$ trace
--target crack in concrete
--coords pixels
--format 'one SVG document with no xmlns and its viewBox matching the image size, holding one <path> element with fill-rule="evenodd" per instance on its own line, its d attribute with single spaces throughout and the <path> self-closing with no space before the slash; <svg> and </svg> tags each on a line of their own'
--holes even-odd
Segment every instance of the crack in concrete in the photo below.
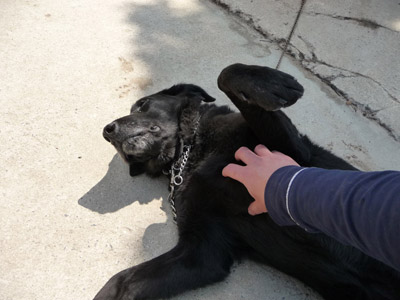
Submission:
<svg viewBox="0 0 400 300">
<path fill-rule="evenodd" d="M 311 59 L 307 59 L 303 53 L 298 48 L 291 44 L 289 45 L 294 48 L 299 52 L 299 56 L 305 61 L 309 63 L 319 64 L 324 65 L 330 68 L 346 72 L 352 75 L 346 75 L 341 73 L 334 75 L 323 77 L 328 80 L 332 81 L 338 78 L 354 78 L 361 77 L 370 80 L 376 84 L 395 102 L 400 104 L 400 100 L 398 99 L 387 89 L 377 80 L 371 77 L 358 72 L 353 71 L 348 69 L 332 65 L 322 60 L 318 59 L 315 53 L 316 48 L 308 41 L 300 35 L 297 35 L 298 38 L 302 40 L 307 47 L 311 55 Z M 316 71 L 312 70 L 313 73 L 316 73 Z"/>
<path fill-rule="evenodd" d="M 311 54 L 313 55 L 315 50 L 316 50 L 314 46 L 313 46 L 311 42 L 310 42 L 300 35 L 297 35 L 298 38 L 303 41 L 306 46 L 310 49 L 311 49 Z"/>
<path fill-rule="evenodd" d="M 353 75 L 346 75 L 342 74 L 334 75 L 325 78 L 331 81 L 332 81 L 338 78 L 354 78 L 361 77 L 370 80 L 379 86 L 393 101 L 400 104 L 400 100 L 398 99 L 387 90 L 380 82 L 373 78 L 364 74 L 347 69 L 340 67 L 334 66 L 319 59 L 317 57 L 313 51 L 311 48 L 312 58 L 311 60 L 304 58 L 304 62 L 305 61 L 309 63 L 316 63 L 327 66 L 327 67 L 347 72 Z M 299 51 L 297 48 L 296 49 Z"/>
<path fill-rule="evenodd" d="M 305 14 L 312 16 L 324 16 L 340 20 L 355 22 L 356 23 L 360 26 L 376 30 L 376 29 L 380 28 L 388 30 L 394 32 L 399 33 L 399 32 L 395 30 L 385 26 L 379 24 L 372 20 L 364 18 L 359 18 L 349 17 L 332 14 L 321 13 L 315 12 L 308 12 Z"/>
<path fill-rule="evenodd" d="M 300 62 L 304 68 L 308 70 L 318 78 L 324 83 L 330 87 L 337 95 L 345 100 L 346 105 L 352 107 L 355 111 L 359 111 L 363 116 L 375 122 L 384 129 L 386 130 L 389 135 L 396 141 L 400 142 L 400 140 L 395 134 L 393 129 L 376 116 L 379 110 L 372 110 L 368 105 L 360 103 L 353 98 L 349 96 L 346 92 L 333 83 L 332 81 L 337 78 L 352 78 L 362 77 L 370 80 L 374 82 L 380 86 L 387 94 L 391 99 L 400 104 L 400 101 L 398 100 L 392 95 L 379 82 L 372 78 L 363 74 L 342 68 L 331 65 L 317 58 L 317 56 L 311 51 L 312 55 L 312 59 L 306 59 L 300 60 Z M 354 75 L 339 74 L 327 77 L 322 75 L 318 73 L 311 67 L 307 65 L 307 63 L 318 64 L 327 66 L 327 67 L 347 72 Z M 296 58 L 295 54 L 288 49 L 288 53 L 293 57 Z M 294 48 L 301 53 L 295 46 Z"/>
<path fill-rule="evenodd" d="M 379 112 L 385 111 L 386 110 L 390 110 L 394 108 L 395 108 L 399 107 L 396 105 L 395 106 L 391 106 L 382 108 L 374 111 L 375 114 Z"/>
<path fill-rule="evenodd" d="M 290 43 L 286 52 L 296 60 L 300 62 L 303 67 L 310 72 L 333 90 L 338 96 L 344 100 L 346 104 L 362 114 L 362 115 L 370 120 L 375 122 L 384 129 L 395 141 L 400 142 L 400 138 L 396 136 L 393 129 L 378 118 L 376 116 L 377 111 L 372 110 L 368 105 L 360 103 L 351 97 L 344 91 L 334 84 L 332 81 L 337 78 L 354 77 L 362 77 L 373 81 L 383 89 L 393 101 L 400 103 L 400 100 L 395 97 L 376 80 L 366 75 L 339 67 L 336 67 L 317 58 L 314 52 L 315 48 L 307 41 L 298 36 L 311 51 L 311 59 L 307 59 L 303 52 Z M 251 16 L 242 12 L 238 9 L 234 10 L 227 4 L 219 0 L 209 0 L 226 11 L 228 13 L 236 17 L 258 33 L 268 42 L 277 44 L 282 50 L 287 39 L 277 37 L 264 31 L 264 29 L 257 25 Z M 322 75 L 315 71 L 311 64 L 317 64 L 324 65 L 330 68 L 347 72 L 353 75 L 348 75 L 340 74 L 327 77 Z M 372 28 L 384 28 L 393 31 L 392 29 L 387 28 L 367 19 L 361 19 L 337 16 L 327 15 L 326 16 L 345 20 L 349 20 L 357 22 L 361 25 Z M 296 49 L 298 55 L 291 49 Z"/>
</svg>

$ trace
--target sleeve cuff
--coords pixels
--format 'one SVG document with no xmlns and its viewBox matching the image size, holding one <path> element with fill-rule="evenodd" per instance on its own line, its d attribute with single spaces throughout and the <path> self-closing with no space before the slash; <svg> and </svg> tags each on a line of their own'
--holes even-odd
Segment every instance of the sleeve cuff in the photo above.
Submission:
<svg viewBox="0 0 400 300">
<path fill-rule="evenodd" d="M 295 206 L 290 201 L 290 193 L 292 185 L 295 181 L 297 176 L 307 169 L 302 167 L 294 166 L 289 166 L 285 167 L 282 167 L 272 174 L 265 188 L 264 199 L 268 213 L 275 223 L 281 226 L 291 226 L 296 225 L 310 232 L 317 232 L 301 223 L 296 217 L 296 213 Z"/>
</svg>

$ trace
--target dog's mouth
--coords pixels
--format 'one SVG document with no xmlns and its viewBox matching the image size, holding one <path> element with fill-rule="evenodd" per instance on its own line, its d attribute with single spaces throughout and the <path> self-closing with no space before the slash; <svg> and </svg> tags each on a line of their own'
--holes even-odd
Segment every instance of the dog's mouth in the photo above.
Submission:
<svg viewBox="0 0 400 300">
<path fill-rule="evenodd" d="M 120 147 L 116 147 L 118 151 L 127 163 L 139 162 L 143 162 L 148 161 L 157 156 L 159 151 L 157 144 L 153 139 L 149 138 L 149 136 L 144 135 L 142 136 L 133 136 L 126 139 L 121 143 Z"/>
<path fill-rule="evenodd" d="M 142 154 L 128 154 L 122 151 L 118 151 L 118 152 L 125 162 L 129 164 L 133 163 L 144 162 L 148 161 L 152 159 L 153 158 L 148 155 Z"/>
</svg>

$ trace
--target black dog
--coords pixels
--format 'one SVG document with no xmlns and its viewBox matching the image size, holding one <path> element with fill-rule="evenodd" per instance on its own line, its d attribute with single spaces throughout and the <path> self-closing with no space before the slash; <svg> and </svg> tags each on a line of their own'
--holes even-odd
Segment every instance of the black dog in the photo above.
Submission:
<svg viewBox="0 0 400 300">
<path fill-rule="evenodd" d="M 205 91 L 194 85 L 182 84 L 141 99 L 134 104 L 129 115 L 119 119 L 106 126 L 103 133 L 105 139 L 113 144 L 119 153 L 130 166 L 130 174 L 133 176 L 144 172 L 152 176 L 158 176 L 165 170 L 172 170 L 175 207 L 179 232 L 179 242 L 172 250 L 154 259 L 121 272 L 112 277 L 94 299 L 153 299 L 164 298 L 223 280 L 227 276 L 234 261 L 246 257 L 271 266 L 299 279 L 316 290 L 326 299 L 400 299 L 400 278 L 399 273 L 349 246 L 345 246 L 322 234 L 310 234 L 297 227 L 278 227 L 266 213 L 253 217 L 247 213 L 247 207 L 253 200 L 241 184 L 220 174 L 224 166 L 234 161 L 234 152 L 242 145 L 252 149 L 258 144 L 263 144 L 272 150 L 277 150 L 291 156 L 301 165 L 340 169 L 354 169 L 351 165 L 311 142 L 307 137 L 300 134 L 285 114 L 278 109 L 294 104 L 303 94 L 303 87 L 290 75 L 265 67 L 236 64 L 223 70 L 218 79 L 218 86 L 231 100 L 242 114 L 233 112 L 227 107 L 201 103 L 215 101 Z"/>
</svg>

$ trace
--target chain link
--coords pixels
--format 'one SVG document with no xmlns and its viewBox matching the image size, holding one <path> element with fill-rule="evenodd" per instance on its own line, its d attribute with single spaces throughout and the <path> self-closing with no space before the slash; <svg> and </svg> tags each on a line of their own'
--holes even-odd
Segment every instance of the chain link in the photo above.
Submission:
<svg viewBox="0 0 400 300">
<path fill-rule="evenodd" d="M 170 174 L 171 178 L 170 179 L 170 193 L 168 197 L 168 200 L 170 204 L 173 216 L 173 220 L 176 225 L 177 221 L 177 212 L 175 204 L 175 188 L 181 185 L 184 181 L 183 175 L 183 171 L 189 159 L 190 152 L 192 148 L 192 145 L 183 145 L 182 152 L 180 156 L 176 162 L 172 164 L 171 168 L 167 174 Z M 194 124 L 194 128 L 193 132 L 192 143 L 194 142 L 194 139 L 198 129 L 201 117 L 199 116 Z"/>
</svg>

